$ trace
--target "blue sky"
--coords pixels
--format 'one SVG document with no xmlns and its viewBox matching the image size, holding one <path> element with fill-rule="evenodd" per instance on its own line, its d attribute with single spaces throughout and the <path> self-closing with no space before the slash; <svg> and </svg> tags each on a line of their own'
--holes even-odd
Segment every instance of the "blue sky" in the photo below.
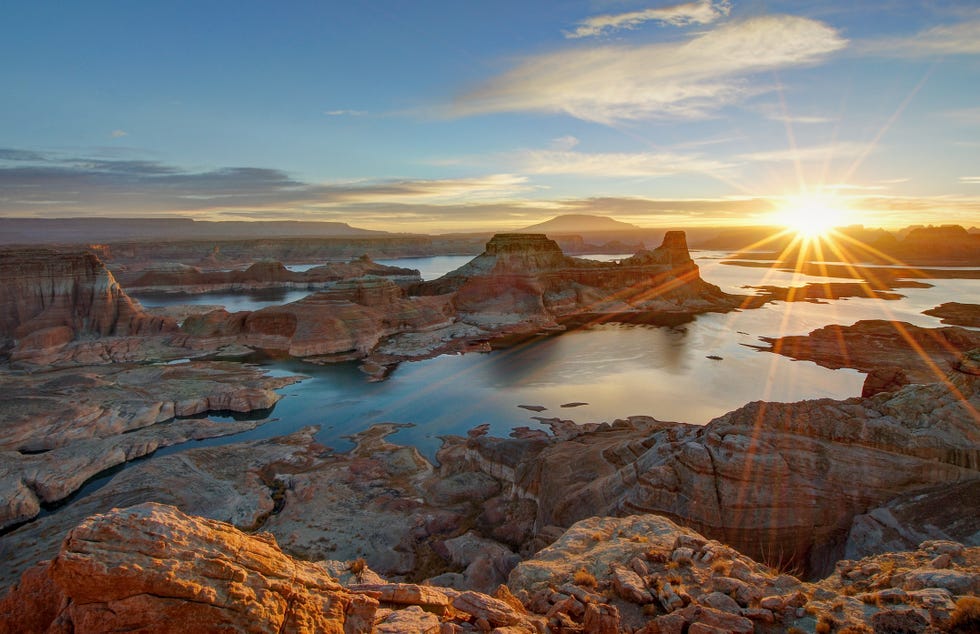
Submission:
<svg viewBox="0 0 980 634">
<path fill-rule="evenodd" d="M 839 212 L 841 221 L 893 227 L 914 222 L 980 224 L 980 11 L 974 2 L 770 2 L 754 1 L 635 2 L 604 0 L 573 2 L 121 2 L 65 3 L 7 0 L 0 27 L 0 214 L 7 216 L 187 216 L 202 219 L 336 219 L 366 228 L 429 232 L 518 228 L 561 213 L 602 213 L 644 226 L 759 224 L 797 207 Z"/>
</svg>

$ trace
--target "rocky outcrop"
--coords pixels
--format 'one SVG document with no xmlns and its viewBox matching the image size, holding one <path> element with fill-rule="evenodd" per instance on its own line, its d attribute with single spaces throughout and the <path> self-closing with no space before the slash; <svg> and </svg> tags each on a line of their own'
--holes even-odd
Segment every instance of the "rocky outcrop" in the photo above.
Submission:
<svg viewBox="0 0 980 634">
<path fill-rule="evenodd" d="M 204 271 L 195 267 L 179 265 L 165 269 L 149 270 L 127 282 L 127 289 L 134 293 L 150 291 L 195 294 L 212 292 L 243 291 L 271 288 L 287 288 L 315 290 L 327 288 L 337 281 L 369 277 L 385 277 L 404 284 L 416 283 L 421 279 L 417 270 L 378 264 L 365 255 L 346 262 L 331 262 L 303 271 L 293 272 L 277 261 L 259 261 L 244 270 L 220 271 Z"/>
<path fill-rule="evenodd" d="M 0 414 L 0 530 L 38 515 L 42 503 L 53 504 L 75 492 L 90 478 L 110 468 L 152 452 L 159 448 L 195 439 L 227 435 L 250 429 L 260 423 L 251 421 L 217 424 L 206 421 L 168 421 L 211 411 L 247 412 L 271 408 L 281 397 L 274 390 L 295 381 L 297 377 L 273 378 L 264 376 L 262 370 L 238 364 L 192 362 L 173 365 L 113 365 L 52 371 L 41 375 L 0 374 L 0 388 L 5 398 Z"/>
<path fill-rule="evenodd" d="M 980 515 L 964 508 L 963 501 L 980 500 L 980 480 L 969 480 L 964 482 L 946 483 L 933 488 L 906 494 L 890 500 L 885 504 L 855 517 L 850 527 L 844 549 L 844 556 L 850 560 L 895 551 L 914 550 L 917 544 L 929 540 L 948 540 L 960 542 L 968 546 L 980 546 Z"/>
<path fill-rule="evenodd" d="M 549 547 L 513 569 L 508 582 L 489 594 L 434 585 L 387 582 L 359 561 L 302 562 L 286 555 L 268 533 L 246 534 L 225 523 L 185 514 L 171 506 L 144 504 L 88 517 L 67 534 L 55 558 L 31 568 L 0 602 L 0 632 L 204 631 L 309 632 L 434 632 L 487 631 L 530 634 L 538 632 L 644 632 L 737 633 L 801 631 L 868 631 L 868 623 L 883 631 L 893 631 L 896 623 L 916 623 L 917 627 L 899 631 L 943 631 L 972 617 L 964 600 L 980 591 L 980 550 L 949 541 L 926 541 L 915 551 L 840 562 L 831 576 L 810 584 L 747 558 L 730 547 L 655 515 L 587 519 L 574 525 Z"/>
<path fill-rule="evenodd" d="M 185 337 L 176 340 L 189 347 L 205 347 L 233 342 L 256 348 L 286 352 L 292 356 L 305 358 L 344 355 L 363 357 L 378 345 L 382 339 L 399 333 L 432 330 L 451 325 L 452 309 L 447 297 L 409 297 L 392 281 L 379 278 L 370 278 L 337 283 L 329 290 L 312 294 L 296 302 L 284 305 L 264 308 L 257 311 L 230 314 L 223 310 L 187 318 L 181 327 Z"/>
<path fill-rule="evenodd" d="M 270 536 L 244 534 L 227 524 L 201 518 L 191 518 L 170 507 L 149 504 L 91 517 L 70 532 L 57 556 L 27 581 L 35 587 L 46 581 L 47 594 L 22 596 L 20 587 L 4 600 L 2 630 L 15 631 L 22 615 L 46 615 L 37 631 L 95 632 L 142 629 L 148 631 L 198 631 L 321 632 L 370 631 L 378 605 L 377 599 L 348 592 L 315 564 L 297 561 L 283 554 Z"/>
<path fill-rule="evenodd" d="M 506 522 L 532 521 L 537 535 L 547 535 L 549 526 L 566 527 L 589 515 L 662 514 L 773 564 L 794 562 L 812 574 L 824 571 L 840 554 L 852 518 L 903 494 L 926 489 L 939 484 L 980 479 L 980 434 L 976 422 L 980 401 L 979 378 L 955 372 L 946 383 L 907 386 L 896 392 L 863 399 L 805 401 L 797 403 L 752 403 L 699 427 L 635 417 L 609 425 L 556 425 L 557 437 L 549 439 L 537 434 L 507 440 L 478 435 L 449 439 L 437 456 L 444 476 L 475 469 L 501 480 L 506 495 L 531 502 L 533 509 L 511 513 Z"/>
<path fill-rule="evenodd" d="M 31 570 L 0 603 L 0 632 L 21 631 L 28 623 L 33 631 L 103 632 L 108 631 L 218 631 L 367 633 L 372 632 L 440 632 L 443 623 L 452 631 L 464 626 L 487 630 L 493 627 L 508 627 L 515 632 L 536 632 L 541 619 L 528 614 L 511 596 L 511 602 L 482 594 L 403 584 L 363 584 L 344 587 L 328 574 L 326 567 L 290 558 L 279 549 L 274 538 L 265 533 L 249 535 L 221 522 L 186 515 L 171 506 L 145 504 L 87 518 L 67 535 L 56 558 Z"/>
<path fill-rule="evenodd" d="M 667 232 L 661 246 L 652 251 L 642 251 L 619 262 L 601 262 L 565 256 L 556 242 L 540 234 L 498 234 L 489 241 L 484 252 L 469 263 L 439 279 L 419 285 L 414 291 L 426 295 L 453 293 L 455 305 L 462 320 L 482 327 L 531 330 L 551 326 L 570 318 L 588 319 L 621 315 L 694 313 L 732 309 L 738 305 L 736 299 L 700 278 L 698 267 L 690 257 L 683 232 Z"/>
<path fill-rule="evenodd" d="M 941 322 L 944 324 L 976 328 L 980 328 L 980 305 L 956 302 L 947 302 L 936 307 L 922 312 L 924 314 L 941 318 Z"/>
<path fill-rule="evenodd" d="M 130 299 L 95 255 L 83 252 L 65 253 L 37 249 L 33 250 L 0 250 L 0 346 L 17 344 L 13 352 L 22 356 L 63 347 L 75 338 L 87 336 L 101 336 L 152 335 L 176 330 L 175 321 L 149 315 Z"/>
<path fill-rule="evenodd" d="M 764 349 L 796 359 L 809 360 L 826 367 L 835 369 L 845 367 L 867 372 L 886 367 L 900 367 L 908 380 L 917 383 L 931 383 L 942 379 L 968 350 L 980 347 L 980 332 L 958 327 L 923 328 L 902 322 L 881 320 L 863 320 L 849 326 L 831 325 L 815 330 L 804 336 L 788 336 L 776 338 L 761 338 L 769 344 Z"/>
</svg>

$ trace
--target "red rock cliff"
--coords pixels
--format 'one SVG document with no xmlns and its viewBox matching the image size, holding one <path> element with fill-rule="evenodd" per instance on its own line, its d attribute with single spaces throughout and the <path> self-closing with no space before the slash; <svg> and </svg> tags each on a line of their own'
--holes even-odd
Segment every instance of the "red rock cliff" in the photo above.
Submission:
<svg viewBox="0 0 980 634">
<path fill-rule="evenodd" d="M 125 293 L 99 259 L 91 253 L 58 253 L 53 250 L 0 250 L 0 339 L 21 339 L 38 332 L 37 337 L 64 340 L 86 335 L 132 335 L 155 334 L 175 329 L 174 321 L 148 315 Z"/>
</svg>

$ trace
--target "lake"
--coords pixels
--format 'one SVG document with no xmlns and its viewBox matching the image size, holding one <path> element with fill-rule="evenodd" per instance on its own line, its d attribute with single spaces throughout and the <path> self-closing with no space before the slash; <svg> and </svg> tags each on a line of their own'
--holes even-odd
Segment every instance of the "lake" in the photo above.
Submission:
<svg viewBox="0 0 980 634">
<path fill-rule="evenodd" d="M 285 434 L 310 423 L 322 426 L 318 440 L 341 451 L 351 447 L 345 436 L 381 421 L 414 424 L 393 434 L 392 441 L 415 445 L 431 459 L 438 448 L 440 435 L 461 433 L 485 422 L 494 434 L 506 435 L 516 426 L 541 427 L 531 416 L 560 417 L 581 423 L 608 421 L 640 414 L 701 425 L 752 400 L 789 401 L 823 397 L 844 398 L 859 395 L 864 376 L 855 370 L 832 370 L 754 349 L 762 336 L 802 334 L 831 323 L 849 324 L 861 319 L 899 319 L 924 326 L 938 326 L 940 321 L 920 312 L 970 291 L 976 280 L 934 280 L 932 289 L 900 289 L 908 297 L 897 301 L 857 298 L 816 303 L 771 303 L 762 308 L 723 314 L 705 314 L 680 327 L 607 324 L 533 340 L 512 349 L 438 357 L 399 365 L 384 382 L 369 382 L 355 362 L 316 366 L 297 361 L 264 362 L 273 374 L 300 373 L 311 378 L 281 390 L 284 397 L 272 412 L 278 420 L 234 437 L 208 440 L 190 445 L 222 444 Z M 839 280 L 790 272 L 722 264 L 725 253 L 695 252 L 703 277 L 728 292 L 747 293 L 746 285 L 790 285 Z M 255 294 L 212 294 L 188 297 L 160 296 L 161 303 L 224 303 L 231 310 L 247 310 L 301 298 L 307 291 L 265 291 Z M 424 279 L 433 279 L 471 260 L 467 255 L 387 260 L 383 263 L 420 269 Z M 546 407 L 540 414 L 517 407 L 522 404 Z M 588 403 L 574 408 L 560 407 L 571 402 Z M 599 256 L 605 260 L 624 256 Z M 189 445 L 163 451 L 179 451 Z"/>
</svg>

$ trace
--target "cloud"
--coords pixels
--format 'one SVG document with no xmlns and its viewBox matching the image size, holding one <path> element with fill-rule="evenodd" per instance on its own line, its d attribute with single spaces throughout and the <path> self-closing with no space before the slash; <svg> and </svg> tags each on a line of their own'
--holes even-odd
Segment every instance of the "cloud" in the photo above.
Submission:
<svg viewBox="0 0 980 634">
<path fill-rule="evenodd" d="M 845 46 L 846 42 L 835 29 L 815 20 L 790 16 L 767 16 L 727 24 L 684 41 L 636 46 L 606 46 L 571 49 L 530 57 L 508 72 L 459 97 L 453 105 L 452 112 L 458 116 L 521 111 L 562 112 L 580 119 L 605 123 L 655 117 L 701 118 L 747 96 L 764 92 L 769 89 L 750 85 L 744 80 L 751 74 L 769 70 L 814 63 Z"/>
<path fill-rule="evenodd" d="M 795 113 L 791 113 L 784 107 L 780 105 L 770 103 L 768 104 L 760 104 L 754 108 L 767 119 L 784 123 L 799 124 L 820 124 L 832 122 L 833 119 L 823 116 L 807 115 Z"/>
<path fill-rule="evenodd" d="M 980 19 L 972 19 L 953 24 L 936 26 L 919 32 L 911 36 L 886 38 L 867 41 L 858 46 L 859 51 L 867 54 L 890 57 L 911 58 L 956 55 L 980 55 Z"/>
<path fill-rule="evenodd" d="M 111 132 L 110 135 L 111 138 L 121 138 L 129 135 L 126 131 L 120 129 L 116 129 Z"/>
<path fill-rule="evenodd" d="M 316 207 L 367 202 L 388 202 L 478 200 L 507 196 L 530 190 L 526 177 L 504 174 L 470 178 L 425 180 L 397 180 L 345 183 L 308 183 L 294 179 L 281 170 L 250 167 L 230 167 L 201 171 L 189 171 L 154 161 L 72 157 L 0 148 L 0 172 L 0 214 L 36 213 L 38 208 L 48 206 L 54 211 L 100 213 L 139 209 L 156 212 L 213 209 L 265 209 L 287 207 Z"/>
<path fill-rule="evenodd" d="M 555 150 L 570 150 L 580 143 L 579 139 L 571 135 L 565 136 L 553 139 L 551 143 L 551 148 Z"/>
<path fill-rule="evenodd" d="M 337 110 L 324 111 L 324 115 L 336 117 L 337 116 L 363 116 L 367 114 L 367 111 L 358 110 L 342 109 Z"/>
<path fill-rule="evenodd" d="M 980 185 L 980 176 L 962 176 L 958 179 L 960 183 L 969 184 L 976 184 Z"/>
<path fill-rule="evenodd" d="M 752 152 L 739 155 L 739 159 L 752 162 L 793 162 L 797 161 L 804 162 L 827 161 L 837 158 L 848 157 L 860 157 L 867 151 L 867 147 L 863 144 L 852 142 L 838 142 L 838 143 Z"/>
<path fill-rule="evenodd" d="M 565 37 L 571 39 L 598 36 L 610 31 L 622 29 L 632 29 L 645 22 L 652 21 L 674 26 L 685 26 L 691 24 L 708 24 L 730 14 L 730 3 L 726 0 L 715 2 L 708 0 L 624 13 L 600 15 L 588 18 L 580 22 L 575 30 L 565 33 Z"/>
<path fill-rule="evenodd" d="M 733 165 L 716 160 L 704 158 L 695 154 L 688 155 L 668 152 L 652 153 L 587 153 L 563 150 L 528 150 L 514 155 L 514 161 L 527 173 L 547 175 L 568 175 L 598 177 L 659 177 L 688 172 L 715 173 L 730 169 Z"/>
</svg>

